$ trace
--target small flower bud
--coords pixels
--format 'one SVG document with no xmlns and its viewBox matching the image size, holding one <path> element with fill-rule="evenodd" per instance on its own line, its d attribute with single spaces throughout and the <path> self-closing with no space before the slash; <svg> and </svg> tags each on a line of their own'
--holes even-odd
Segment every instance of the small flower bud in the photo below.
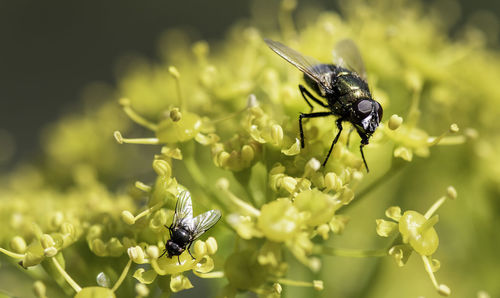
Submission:
<svg viewBox="0 0 500 298">
<path fill-rule="evenodd" d="M 281 294 L 282 292 L 282 286 L 278 283 L 274 283 L 273 286 L 273 290 L 276 292 L 274 293 Z"/>
<path fill-rule="evenodd" d="M 141 297 L 145 297 L 149 296 L 150 292 L 148 287 L 145 284 L 141 283 L 136 283 L 135 288 L 135 290 L 137 294 L 137 296 Z"/>
<path fill-rule="evenodd" d="M 398 226 L 397 223 L 392 222 L 381 219 L 377 219 L 376 222 L 376 231 L 378 235 L 384 237 L 388 237 L 392 235 L 395 231 L 397 231 Z"/>
<path fill-rule="evenodd" d="M 194 247 L 194 252 L 197 258 L 200 257 L 201 257 L 207 254 L 207 246 L 205 243 L 205 242 L 199 240 L 195 242 Z"/>
<path fill-rule="evenodd" d="M 205 243 L 207 247 L 207 251 L 209 255 L 211 255 L 215 254 L 218 249 L 218 245 L 216 239 L 213 237 L 209 237 L 205 242 Z"/>
<path fill-rule="evenodd" d="M 130 259 L 134 262 L 140 264 L 144 263 L 145 259 L 145 255 L 143 250 L 141 247 L 137 246 L 133 247 L 131 247 L 127 249 L 127 253 L 128 253 Z"/>
<path fill-rule="evenodd" d="M 115 139 L 118 142 L 116 143 L 123 144 L 123 137 L 119 131 L 114 131 L 113 135 Z"/>
<path fill-rule="evenodd" d="M 325 175 L 325 186 L 327 190 L 331 190 L 338 191 L 342 186 L 342 182 L 341 178 L 334 173 L 332 172 L 330 172 Z"/>
<path fill-rule="evenodd" d="M 401 212 L 401 208 L 397 206 L 391 206 L 393 207 L 389 207 L 385 212 L 385 214 L 387 217 L 396 221 L 399 221 L 402 215 Z"/>
<path fill-rule="evenodd" d="M 325 240 L 327 240 L 329 236 L 329 233 L 330 229 L 328 224 L 322 224 L 316 228 L 316 232 Z"/>
<path fill-rule="evenodd" d="M 241 156 L 244 161 L 252 161 L 254 158 L 255 154 L 254 150 L 251 146 L 247 145 L 244 145 L 241 150 Z"/>
<path fill-rule="evenodd" d="M 296 139 L 296 142 L 291 145 L 288 149 L 282 149 L 281 151 L 284 155 L 291 156 L 297 155 L 299 154 L 301 149 L 300 144 L 300 143 L 299 139 Z"/>
<path fill-rule="evenodd" d="M 309 169 L 315 172 L 319 170 L 321 166 L 321 164 L 316 158 L 312 158 L 307 162 L 306 167 L 306 172 L 308 168 Z"/>
<path fill-rule="evenodd" d="M 403 118 L 395 114 L 393 114 L 390 118 L 388 124 L 389 129 L 394 130 L 398 129 L 401 125 L 403 122 Z"/>
<path fill-rule="evenodd" d="M 108 252 L 105 243 L 100 238 L 96 238 L 91 241 L 90 246 L 91 249 L 96 255 L 101 256 L 107 256 L 108 254 Z"/>
<path fill-rule="evenodd" d="M 447 194 L 448 198 L 453 200 L 457 198 L 457 193 L 456 189 L 453 186 L 449 186 L 447 189 Z"/>
<path fill-rule="evenodd" d="M 55 247 L 49 247 L 44 249 L 44 256 L 47 257 L 52 257 L 56 255 L 58 251 L 57 250 Z"/>
<path fill-rule="evenodd" d="M 62 224 L 60 230 L 61 233 L 68 236 L 76 236 L 76 231 L 74 225 L 70 223 L 66 222 Z"/>
<path fill-rule="evenodd" d="M 135 222 L 135 218 L 131 212 L 127 210 L 123 210 L 121 214 L 121 217 L 124 222 L 129 225 L 133 225 Z"/>
<path fill-rule="evenodd" d="M 41 281 L 38 280 L 34 282 L 33 287 L 34 292 L 36 297 L 41 298 L 46 298 L 46 288 L 45 284 Z"/>
<path fill-rule="evenodd" d="M 119 100 L 119 104 L 123 106 L 130 106 L 131 104 L 131 102 L 129 98 L 120 98 Z"/>
<path fill-rule="evenodd" d="M 59 228 L 62 223 L 64 219 L 64 216 L 62 212 L 57 212 L 52 216 L 51 221 L 51 225 L 55 228 Z"/>
<path fill-rule="evenodd" d="M 106 246 L 109 255 L 114 256 L 119 256 L 123 253 L 124 249 L 124 247 L 120 241 L 115 237 L 112 237 L 108 242 Z"/>
<path fill-rule="evenodd" d="M 226 166 L 231 156 L 228 152 L 224 151 L 222 151 L 218 156 L 218 165 L 222 167 Z"/>
<path fill-rule="evenodd" d="M 161 159 L 157 159 L 153 161 L 153 168 L 159 177 L 160 176 L 170 177 L 171 173 L 171 168 L 170 164 L 166 161 Z"/>
<path fill-rule="evenodd" d="M 182 114 L 179 110 L 178 108 L 172 108 L 169 113 L 170 118 L 173 122 L 177 122 L 181 120 L 182 116 Z"/>
<path fill-rule="evenodd" d="M 180 73 L 179 72 L 175 66 L 169 66 L 168 71 L 174 78 L 178 78 L 180 77 Z"/>
<path fill-rule="evenodd" d="M 159 249 L 156 245 L 151 245 L 146 248 L 146 252 L 147 256 L 151 259 L 156 259 L 160 256 Z"/>
<path fill-rule="evenodd" d="M 442 284 L 438 286 L 437 290 L 440 295 L 445 296 L 449 296 L 451 294 L 451 290 L 450 289 L 447 285 L 443 284 Z"/>
<path fill-rule="evenodd" d="M 10 246 L 13 251 L 17 253 L 22 254 L 26 252 L 27 246 L 26 242 L 25 241 L 22 237 L 18 236 L 15 236 L 10 242 Z"/>
<path fill-rule="evenodd" d="M 281 180 L 281 184 L 280 186 L 290 193 L 292 193 L 295 189 L 297 184 L 297 180 L 296 179 L 292 177 L 286 176 Z"/>
<path fill-rule="evenodd" d="M 457 124 L 456 123 L 452 123 L 454 124 L 451 124 L 449 130 L 451 131 L 449 132 L 455 133 L 459 132 L 459 128 Z"/>
<path fill-rule="evenodd" d="M 50 235 L 46 234 L 43 234 L 40 240 L 41 244 L 44 249 L 46 249 L 55 245 L 55 243 L 53 239 Z"/>
<path fill-rule="evenodd" d="M 407 161 L 411 161 L 413 156 L 413 155 L 412 151 L 405 147 L 400 146 L 395 149 L 394 150 L 394 157 L 398 157 L 402 159 Z"/>
<path fill-rule="evenodd" d="M 273 141 L 273 143 L 280 146 L 283 140 L 283 130 L 281 126 L 276 124 L 273 124 L 271 128 L 271 137 Z"/>
<path fill-rule="evenodd" d="M 321 261 L 320 259 L 315 257 L 311 257 L 309 260 L 309 264 L 308 265 L 310 270 L 314 272 L 318 272 L 321 268 Z M 322 282 L 321 280 L 321 284 L 322 286 Z"/>
<path fill-rule="evenodd" d="M 96 277 L 96 281 L 99 286 L 107 288 L 110 288 L 110 280 L 108 276 L 103 272 L 100 272 Z"/>
<path fill-rule="evenodd" d="M 254 94 L 250 94 L 247 99 L 247 108 L 257 107 L 259 104 L 259 103 L 255 95 Z"/>
<path fill-rule="evenodd" d="M 315 290 L 320 291 L 324 289 L 323 281 L 321 280 L 313 280 L 313 286 Z"/>
<path fill-rule="evenodd" d="M 193 286 L 188 278 L 181 274 L 175 274 L 171 276 L 170 288 L 174 293 L 178 292 L 182 290 L 193 288 Z"/>
</svg>

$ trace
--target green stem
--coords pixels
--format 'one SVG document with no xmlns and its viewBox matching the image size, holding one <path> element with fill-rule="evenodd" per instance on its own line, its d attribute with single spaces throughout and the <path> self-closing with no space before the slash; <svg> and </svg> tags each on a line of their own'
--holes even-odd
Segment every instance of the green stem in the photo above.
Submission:
<svg viewBox="0 0 500 298">
<path fill-rule="evenodd" d="M 132 260 L 130 259 L 122 272 L 119 278 L 113 287 L 112 287 L 111 291 L 115 292 L 117 290 L 124 280 L 131 266 L 132 262 Z"/>
<path fill-rule="evenodd" d="M 332 256 L 351 257 L 359 258 L 368 257 L 383 257 L 387 256 L 387 249 L 368 250 L 356 249 L 339 249 L 330 247 L 316 246 L 313 251 L 318 254 L 323 254 Z"/>
<path fill-rule="evenodd" d="M 12 258 L 21 259 L 23 259 L 25 256 L 25 254 L 20 254 L 12 252 L 3 248 L 0 248 L 0 252 L 1 252 L 8 256 Z"/>
<path fill-rule="evenodd" d="M 68 274 L 62 267 L 56 259 L 57 258 L 53 257 L 51 259 L 59 272 L 64 278 L 66 281 L 77 293 L 81 291 L 82 289 Z"/>
<path fill-rule="evenodd" d="M 204 278 L 222 278 L 225 276 L 223 271 L 217 271 L 206 273 L 202 273 L 198 272 L 195 270 L 193 270 L 193 273 L 199 277 Z"/>
<path fill-rule="evenodd" d="M 281 278 L 277 280 L 278 283 L 290 286 L 309 287 L 314 287 L 314 285 L 312 282 L 300 281 L 287 279 Z"/>
</svg>

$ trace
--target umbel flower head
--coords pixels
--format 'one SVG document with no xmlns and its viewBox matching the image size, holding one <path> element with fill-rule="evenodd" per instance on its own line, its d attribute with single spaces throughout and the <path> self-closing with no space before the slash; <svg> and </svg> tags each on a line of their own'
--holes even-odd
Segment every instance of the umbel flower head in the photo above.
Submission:
<svg viewBox="0 0 500 298">
<path fill-rule="evenodd" d="M 384 237 L 390 237 L 397 233 L 399 237 L 396 240 L 394 245 L 388 251 L 389 255 L 393 256 L 399 266 L 404 266 L 413 251 L 420 255 L 424 263 L 425 268 L 438 292 L 442 295 L 448 296 L 451 292 L 447 285 L 437 283 L 434 273 L 439 270 L 440 264 L 438 260 L 430 258 L 437 249 L 439 244 L 439 239 L 434 226 L 439 220 L 438 215 L 434 215 L 438 208 L 444 203 L 446 199 L 455 199 L 457 195 L 456 191 L 451 185 L 447 190 L 447 195 L 442 197 L 435 202 L 424 215 L 412 210 L 406 211 L 402 214 L 400 208 L 396 206 L 391 207 L 386 210 L 386 216 L 396 222 L 377 219 L 377 234 Z"/>
<path fill-rule="evenodd" d="M 115 93 L 121 99 L 96 106 L 82 115 L 64 118 L 46 133 L 44 166 L 23 166 L 2 179 L 0 223 L 4 228 L 0 234 L 1 251 L 39 280 L 33 281 L 36 295 L 43 298 L 51 290 L 61 296 L 143 297 L 160 292 L 165 295 L 199 286 L 193 275 L 200 277 L 222 297 L 233 297 L 248 290 L 262 297 L 279 297 L 282 293 L 312 296 L 312 291 L 325 291 L 324 296 L 355 295 L 369 286 L 359 287 L 361 280 L 383 280 L 369 275 L 381 270 L 358 270 L 350 281 L 356 266 L 330 266 L 339 257 L 393 257 L 401 267 L 413 253 L 420 256 L 437 292 L 447 295 L 452 291 L 434 278 L 440 262 L 432 258 L 439 245 L 436 210 L 446 199 L 456 197 L 453 187 L 424 214 L 405 208 L 405 199 L 415 181 L 431 192 L 444 178 L 459 179 L 457 167 L 466 167 L 472 179 L 462 177 L 465 185 L 497 180 L 495 145 L 500 143 L 494 126 L 499 88 L 493 88 L 499 79 L 500 59 L 486 49 L 481 38 L 473 34 L 450 42 L 434 14 L 408 1 L 380 1 L 375 6 L 359 1 L 347 3 L 342 15 L 322 10 L 298 25 L 293 22 L 295 1 L 283 0 L 276 14 L 280 30 L 272 30 L 258 18 L 232 28 L 226 39 L 218 44 L 190 40 L 187 34 L 176 30 L 164 35 L 159 64 L 137 61 L 119 77 Z M 269 51 L 262 37 L 270 37 L 320 61 L 329 62 L 334 43 L 349 37 L 356 42 L 366 63 L 370 90 L 387 114 L 365 148 L 371 172 L 367 174 L 359 151 L 360 141 L 347 122 L 325 166 L 320 162 L 327 154 L 337 131 L 334 117 L 310 119 L 302 123 L 306 141 L 302 149 L 298 116 L 310 110 L 297 87 L 303 74 Z M 192 243 L 190 250 L 172 258 L 162 254 L 172 236 L 168 228 L 175 219 L 177 198 L 188 189 L 193 195 L 192 205 L 197 212 L 218 209 L 224 214 L 217 226 Z M 386 214 L 390 220 L 377 220 L 377 233 L 388 239 L 388 250 L 346 249 L 346 239 L 373 239 L 374 231 L 358 230 L 349 223 L 376 216 L 397 198 L 401 207 L 388 207 Z M 356 204 L 365 204 L 372 195 L 371 205 L 359 215 L 349 209 Z M 133 144 L 155 145 L 152 157 Z M 396 187 L 389 178 L 402 172 Z M 423 169 L 431 156 L 434 166 Z M 489 138 L 474 141 L 486 132 Z M 480 164 L 466 161 L 480 157 Z M 142 179 L 130 184 L 130 177 Z M 377 297 L 377 287 L 369 287 Z M 463 59 L 472 51 L 477 55 Z"/>
</svg>

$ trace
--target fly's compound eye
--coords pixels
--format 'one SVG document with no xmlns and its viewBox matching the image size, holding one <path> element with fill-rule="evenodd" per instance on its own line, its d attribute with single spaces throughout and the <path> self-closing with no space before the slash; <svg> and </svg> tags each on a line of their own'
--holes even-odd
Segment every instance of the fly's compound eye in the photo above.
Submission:
<svg viewBox="0 0 500 298">
<path fill-rule="evenodd" d="M 381 121 L 383 116 L 383 110 L 381 106 L 377 101 L 376 104 L 377 105 L 376 108 L 378 116 L 379 121 Z"/>
<path fill-rule="evenodd" d="M 356 103 L 356 110 L 358 117 L 362 118 L 361 119 L 366 117 L 370 115 L 372 111 L 373 105 L 372 101 L 370 100 L 361 100 Z"/>
</svg>

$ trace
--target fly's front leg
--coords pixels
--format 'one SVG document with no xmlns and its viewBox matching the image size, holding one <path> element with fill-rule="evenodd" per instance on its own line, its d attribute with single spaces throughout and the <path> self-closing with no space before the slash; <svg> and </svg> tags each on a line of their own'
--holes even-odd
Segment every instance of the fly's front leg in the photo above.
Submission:
<svg viewBox="0 0 500 298">
<path fill-rule="evenodd" d="M 334 146 L 336 144 L 343 129 L 342 124 L 343 119 L 341 118 L 340 118 L 336 120 L 336 124 L 339 130 L 337 134 L 332 143 L 328 153 L 322 165 L 323 166 L 325 166 L 330 156 Z"/>
<path fill-rule="evenodd" d="M 302 113 L 299 115 L 299 126 L 301 142 L 301 148 L 303 148 L 305 147 L 305 143 L 303 130 L 302 119 L 305 118 L 312 118 L 323 117 L 333 115 L 332 112 L 318 112 L 314 113 L 310 113 L 306 114 Z"/>
<path fill-rule="evenodd" d="M 310 114 L 313 110 L 313 106 L 312 105 L 307 98 L 308 97 L 318 104 L 323 107 L 328 108 L 328 105 L 324 104 L 323 102 L 312 95 L 304 86 L 299 84 L 299 89 L 304 99 L 310 108 Z"/>
</svg>

